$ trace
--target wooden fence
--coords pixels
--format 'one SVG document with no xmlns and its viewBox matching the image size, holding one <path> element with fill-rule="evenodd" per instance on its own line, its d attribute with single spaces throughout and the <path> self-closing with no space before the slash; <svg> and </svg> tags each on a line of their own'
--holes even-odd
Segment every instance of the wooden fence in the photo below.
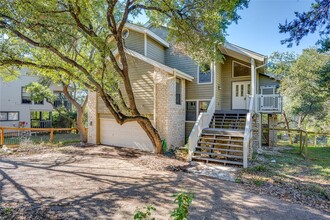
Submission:
<svg viewBox="0 0 330 220">
<path fill-rule="evenodd" d="M 299 144 L 300 154 L 305 157 L 306 157 L 307 153 L 308 141 L 308 136 L 310 135 L 314 136 L 314 145 L 316 145 L 316 137 L 321 135 L 324 136 L 330 136 L 330 133 L 320 133 L 302 130 L 303 129 L 289 129 L 289 130 L 285 128 L 263 128 L 264 130 L 273 131 L 283 131 L 289 135 L 294 135 L 294 134 L 298 135 L 299 139 Z M 275 143 L 275 141 L 273 141 L 271 142 Z"/>
<path fill-rule="evenodd" d="M 49 138 L 48 141 L 50 142 L 54 142 L 54 135 L 56 132 L 60 132 L 73 133 L 73 131 L 76 135 L 78 132 L 77 128 L 27 128 L 7 127 L 0 127 L 0 145 L 15 145 L 15 142 L 14 144 L 7 141 L 9 143 L 6 143 L 6 138 L 14 138 L 29 137 L 33 137 L 33 135 L 37 136 L 38 135 L 42 135 L 49 134 Z"/>
</svg>

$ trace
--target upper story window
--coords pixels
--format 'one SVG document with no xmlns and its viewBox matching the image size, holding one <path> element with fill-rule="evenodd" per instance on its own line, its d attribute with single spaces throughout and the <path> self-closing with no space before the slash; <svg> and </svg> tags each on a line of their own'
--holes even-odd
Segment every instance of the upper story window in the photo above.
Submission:
<svg viewBox="0 0 330 220">
<path fill-rule="evenodd" d="M 232 64 L 233 70 L 233 78 L 236 77 L 247 77 L 251 75 L 251 67 L 247 65 L 234 61 L 233 62 L 233 66 Z"/>
<path fill-rule="evenodd" d="M 202 64 L 198 66 L 198 84 L 207 84 L 212 83 L 212 73 L 210 64 Z"/>
<path fill-rule="evenodd" d="M 19 119 L 19 112 L 15 111 L 16 112 L 12 111 L 14 112 L 0 112 L 0 121 L 18 121 Z"/>
<path fill-rule="evenodd" d="M 176 82 L 176 104 L 180 105 L 181 103 L 181 91 L 182 93 L 181 88 L 181 79 L 178 79 L 177 77 Z"/>
<path fill-rule="evenodd" d="M 31 104 L 32 102 L 31 93 L 29 93 L 26 91 L 26 87 L 22 87 L 21 90 L 21 103 L 24 104 Z"/>
</svg>

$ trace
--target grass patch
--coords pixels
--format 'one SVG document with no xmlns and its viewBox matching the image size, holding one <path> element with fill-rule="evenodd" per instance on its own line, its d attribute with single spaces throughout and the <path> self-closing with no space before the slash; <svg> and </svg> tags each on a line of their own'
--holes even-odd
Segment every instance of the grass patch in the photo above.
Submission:
<svg viewBox="0 0 330 220">
<path fill-rule="evenodd" d="M 299 152 L 299 145 L 292 145 L 288 146 L 265 149 L 261 155 L 255 154 L 252 161 L 252 166 L 241 171 L 237 177 L 243 185 L 254 191 L 260 190 L 263 193 L 267 193 L 278 196 L 280 199 L 281 197 L 323 210 L 327 210 L 329 206 L 330 196 L 330 147 L 316 146 L 309 146 L 307 150 L 307 158 L 302 157 Z"/>
</svg>

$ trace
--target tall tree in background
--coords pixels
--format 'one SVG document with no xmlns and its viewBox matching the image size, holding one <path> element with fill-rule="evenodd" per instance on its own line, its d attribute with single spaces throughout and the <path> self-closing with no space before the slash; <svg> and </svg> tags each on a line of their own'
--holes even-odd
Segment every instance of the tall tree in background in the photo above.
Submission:
<svg viewBox="0 0 330 220">
<path fill-rule="evenodd" d="M 308 119 L 306 123 L 314 121 L 317 122 L 323 122 L 329 116 L 329 112 L 328 108 L 330 103 L 330 99 L 329 88 L 320 85 L 320 82 L 325 82 L 327 74 L 320 74 L 328 65 L 330 61 L 330 55 L 327 53 L 320 53 L 315 47 L 310 49 L 305 49 L 301 55 L 295 58 L 295 55 L 288 53 L 275 53 L 270 58 L 270 66 L 269 71 L 275 74 L 280 74 L 281 78 L 281 92 L 285 98 L 285 104 L 284 108 L 286 113 L 293 119 L 295 118 L 297 129 L 303 129 L 303 123 Z M 327 126 L 320 129 L 329 129 Z M 288 128 L 288 121 L 286 121 L 286 125 Z"/>
<path fill-rule="evenodd" d="M 321 45 L 321 50 L 325 51 L 330 49 L 330 42 L 329 38 L 330 30 L 330 0 L 316 0 L 311 6 L 310 11 L 301 13 L 295 12 L 296 18 L 292 21 L 281 24 L 279 26 L 280 33 L 289 33 L 290 37 L 281 41 L 282 44 L 287 44 L 290 48 L 294 42 L 297 46 L 304 37 L 311 33 L 318 31 L 321 38 L 318 43 Z"/>
<path fill-rule="evenodd" d="M 248 0 L 234 0 L 230 1 L 214 0 L 190 0 L 184 1 L 162 0 L 158 1 L 144 0 L 41 0 L 28 1 L 24 0 L 1 0 L 0 5 L 0 34 L 2 38 L 0 42 L 0 65 L 3 71 L 13 73 L 22 66 L 38 68 L 42 72 L 63 76 L 71 80 L 75 80 L 91 91 L 96 91 L 119 124 L 134 121 L 138 123 L 146 133 L 159 153 L 162 148 L 161 140 L 157 130 L 153 126 L 148 117 L 141 115 L 136 104 L 130 80 L 128 62 L 124 49 L 125 45 L 122 35 L 125 24 L 129 17 L 133 18 L 145 11 L 152 22 L 166 24 L 171 27 L 169 36 L 172 42 L 179 45 L 185 52 L 198 61 L 216 59 L 220 57 L 214 53 L 215 42 L 220 43 L 225 40 L 225 30 L 230 23 L 238 20 L 237 10 L 247 6 Z M 113 52 L 117 49 L 119 56 L 118 61 Z M 118 86 L 121 82 L 124 86 L 124 91 L 120 90 Z M 128 99 L 124 99 L 123 92 L 127 95 Z"/>
<path fill-rule="evenodd" d="M 63 117 L 67 120 L 71 121 L 72 124 L 79 130 L 80 140 L 83 144 L 87 142 L 87 133 L 83 122 L 84 118 L 84 113 L 87 105 L 88 97 L 87 92 L 82 89 L 74 82 L 69 82 L 67 81 L 55 82 L 62 86 L 62 91 L 68 102 L 74 106 L 76 112 L 75 121 L 69 115 L 69 109 L 61 103 L 61 105 L 54 104 L 57 98 L 53 92 L 51 91 L 49 87 L 52 80 L 46 80 L 49 82 L 43 83 L 33 82 L 27 86 L 27 92 L 31 93 L 33 101 L 41 101 L 45 100 L 52 105 L 54 110 L 59 113 L 59 115 Z M 51 79 L 51 76 L 48 77 Z"/>
</svg>

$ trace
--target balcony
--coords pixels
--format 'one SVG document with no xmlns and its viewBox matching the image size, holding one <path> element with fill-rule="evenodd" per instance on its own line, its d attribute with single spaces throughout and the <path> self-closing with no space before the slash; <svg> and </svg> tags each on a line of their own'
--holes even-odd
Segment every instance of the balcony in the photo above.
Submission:
<svg viewBox="0 0 330 220">
<path fill-rule="evenodd" d="M 266 95 L 262 94 L 258 94 L 256 95 L 257 101 L 257 112 L 262 113 L 282 113 L 282 109 L 283 97 L 279 94 L 272 94 Z"/>
</svg>

